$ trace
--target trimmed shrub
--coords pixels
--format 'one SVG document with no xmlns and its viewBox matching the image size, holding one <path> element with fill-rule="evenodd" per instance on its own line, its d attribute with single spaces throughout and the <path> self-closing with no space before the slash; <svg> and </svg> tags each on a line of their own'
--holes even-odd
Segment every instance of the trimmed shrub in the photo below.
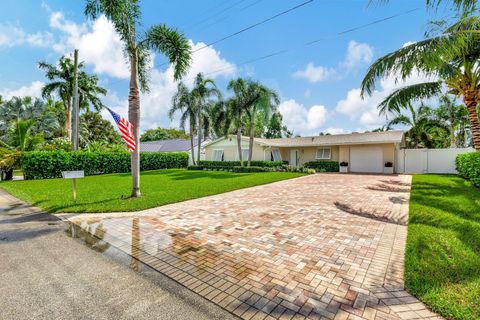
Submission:
<svg viewBox="0 0 480 320">
<path fill-rule="evenodd" d="M 235 166 L 232 168 L 234 173 L 244 173 L 261 172 L 265 172 L 270 171 L 268 168 L 264 167 L 253 166 L 247 167 Z"/>
<path fill-rule="evenodd" d="M 130 154 L 127 152 L 96 152 L 74 151 L 70 152 L 60 151 L 37 151 L 25 153 L 22 163 L 22 168 L 26 179 L 36 179 L 57 178 L 61 177 L 61 171 L 84 170 L 85 175 L 91 175 L 130 172 Z M 141 153 L 140 158 L 140 170 L 151 170 L 169 168 L 185 168 L 188 164 L 188 153 L 178 152 L 180 153 Z"/>
<path fill-rule="evenodd" d="M 187 170 L 204 170 L 204 167 L 202 166 L 191 165 L 187 167 Z"/>
<path fill-rule="evenodd" d="M 459 175 L 473 182 L 475 186 L 480 187 L 480 152 L 470 152 L 472 153 L 459 154 L 456 158 L 456 168 L 459 173 Z"/>
<path fill-rule="evenodd" d="M 200 161 L 197 166 L 208 167 L 232 167 L 241 166 L 240 161 Z M 283 165 L 288 164 L 288 161 L 251 161 L 251 166 L 254 167 L 279 167 Z M 247 162 L 248 161 L 242 161 L 244 162 L 244 166 L 246 166 Z"/>
<path fill-rule="evenodd" d="M 328 161 L 321 160 L 317 161 L 311 161 L 304 164 L 304 167 L 314 169 L 318 172 L 339 172 L 339 163 L 336 161 Z"/>
</svg>

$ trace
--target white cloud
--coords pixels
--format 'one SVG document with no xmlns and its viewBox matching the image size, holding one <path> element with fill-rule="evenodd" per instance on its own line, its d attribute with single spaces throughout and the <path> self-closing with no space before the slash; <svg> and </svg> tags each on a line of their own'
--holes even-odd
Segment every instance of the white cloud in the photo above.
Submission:
<svg viewBox="0 0 480 320">
<path fill-rule="evenodd" d="M 332 135 L 339 134 L 346 134 L 351 132 L 352 131 L 341 128 L 331 127 L 326 129 L 325 129 L 321 132 L 332 134 Z"/>
<path fill-rule="evenodd" d="M 91 23 L 77 24 L 73 21 L 67 20 L 62 12 L 52 12 L 50 16 L 50 24 L 51 28 L 58 30 L 62 33 L 61 40 L 54 44 L 53 49 L 62 55 L 71 54 L 75 48 L 79 50 L 79 56 L 81 61 L 94 66 L 94 72 L 101 74 L 105 74 L 113 77 L 125 79 L 129 77 L 129 70 L 128 65 L 123 53 L 123 45 L 119 36 L 116 32 L 112 23 L 103 15 Z"/>
<path fill-rule="evenodd" d="M 177 84 L 173 79 L 173 69 L 170 65 L 164 72 L 153 68 L 151 75 L 150 92 L 141 94 L 141 130 L 145 130 L 151 128 L 155 128 L 159 126 L 166 127 L 174 127 L 178 126 L 178 119 L 171 121 L 168 116 L 168 111 L 171 106 L 171 100 L 177 88 Z M 215 78 L 234 75 L 237 71 L 236 66 L 221 57 L 220 53 L 213 48 L 209 47 L 199 51 L 193 55 L 193 60 L 188 73 L 183 80 L 188 86 L 192 86 L 197 73 L 202 72 L 209 78 L 215 79 Z M 128 112 L 128 101 L 118 98 L 117 94 L 111 93 L 105 99 L 105 103 L 121 114 L 126 117 Z M 200 42 L 196 43 L 191 43 L 193 50 L 204 46 L 205 44 Z M 109 115 L 105 112 L 104 116 L 109 119 Z"/>
<path fill-rule="evenodd" d="M 351 70 L 356 68 L 364 64 L 367 64 L 371 62 L 373 57 L 374 51 L 373 47 L 365 43 L 359 43 L 353 40 L 348 43 L 347 53 L 345 60 L 342 64 L 347 70 Z"/>
<path fill-rule="evenodd" d="M 294 130 L 294 132 L 301 134 L 305 134 L 318 133 L 319 129 L 325 122 L 328 116 L 328 112 L 324 105 L 315 105 L 309 108 L 305 107 L 294 100 L 290 99 L 283 102 L 279 105 L 279 110 L 283 117 L 283 120 L 287 127 Z"/>
<path fill-rule="evenodd" d="M 296 71 L 292 76 L 295 78 L 305 79 L 312 83 L 331 79 L 335 77 L 338 78 L 340 74 L 350 72 L 363 65 L 371 62 L 373 58 L 374 50 L 371 46 L 365 43 L 361 43 L 351 40 L 348 45 L 346 56 L 344 60 L 340 62 L 336 68 L 332 68 L 321 66 L 315 66 L 313 62 L 308 63 L 305 69 Z"/>
<path fill-rule="evenodd" d="M 377 106 L 381 101 L 395 90 L 405 86 L 428 81 L 435 81 L 435 78 L 427 76 L 423 74 L 415 73 L 413 75 L 404 81 L 395 81 L 395 77 L 390 77 L 382 79 L 379 84 L 379 89 L 375 90 L 370 96 L 366 96 L 363 100 L 360 95 L 362 89 L 358 88 L 352 89 L 348 92 L 346 97 L 338 102 L 336 107 L 336 111 L 347 116 L 354 121 L 358 121 L 361 126 L 371 130 L 385 124 L 385 117 L 379 116 Z"/>
<path fill-rule="evenodd" d="M 41 92 L 44 85 L 44 83 L 39 81 L 35 81 L 30 84 L 31 85 L 22 86 L 16 89 L 12 89 L 6 88 L 0 89 L 0 96 L 2 96 L 2 98 L 7 100 L 13 97 L 23 97 L 27 96 L 40 98 L 41 96 Z"/>
<path fill-rule="evenodd" d="M 35 47 L 46 47 L 51 45 L 53 40 L 52 34 L 47 32 L 43 32 L 29 33 L 25 32 L 21 27 L 11 24 L 7 23 L 8 24 L 0 24 L 0 47 L 12 47 L 26 44 Z"/>
<path fill-rule="evenodd" d="M 330 78 L 331 76 L 335 74 L 335 70 L 332 68 L 328 68 L 321 66 L 315 66 L 312 62 L 308 63 L 305 70 L 300 70 L 294 73 L 293 76 L 295 78 L 303 78 L 308 80 L 309 82 L 314 83 Z"/>
</svg>

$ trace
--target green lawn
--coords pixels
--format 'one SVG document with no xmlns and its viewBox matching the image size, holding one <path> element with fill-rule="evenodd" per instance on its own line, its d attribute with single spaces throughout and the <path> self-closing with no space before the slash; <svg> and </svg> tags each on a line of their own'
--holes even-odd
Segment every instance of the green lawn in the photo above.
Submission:
<svg viewBox="0 0 480 320">
<path fill-rule="evenodd" d="M 77 204 L 73 205 L 72 194 L 72 181 L 63 179 L 34 180 L 2 182 L 0 187 L 17 197 L 51 212 L 100 212 L 135 211 L 177 202 L 273 182 L 301 176 L 303 174 L 286 172 L 237 173 L 206 171 L 190 171 L 182 169 L 171 169 L 167 170 L 147 171 L 141 173 L 141 185 L 142 197 L 135 199 L 121 199 L 129 196 L 131 189 L 131 177 L 129 173 L 97 176 L 90 176 L 83 179 L 77 179 Z"/>
<path fill-rule="evenodd" d="M 410 220 L 408 228 L 408 234 L 406 258 L 406 285 L 410 292 L 414 294 L 437 312 L 449 319 L 480 319 L 480 191 L 460 177 L 444 175 L 414 175 L 410 204 Z"/>
</svg>

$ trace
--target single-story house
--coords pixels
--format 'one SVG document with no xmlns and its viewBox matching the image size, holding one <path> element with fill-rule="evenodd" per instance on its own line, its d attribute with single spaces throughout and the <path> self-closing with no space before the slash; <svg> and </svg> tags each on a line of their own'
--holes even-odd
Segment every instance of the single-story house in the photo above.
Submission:
<svg viewBox="0 0 480 320">
<path fill-rule="evenodd" d="M 172 139 L 168 140 L 161 140 L 144 142 L 140 142 L 140 152 L 189 152 L 190 156 L 189 162 L 192 163 L 191 158 L 191 143 L 189 139 Z M 202 143 L 200 156 L 202 160 L 205 160 L 205 154 L 204 145 L 210 141 L 203 141 Z M 197 152 L 198 139 L 194 139 L 194 153 L 196 158 Z"/>
<path fill-rule="evenodd" d="M 348 163 L 349 172 L 370 173 L 382 173 L 387 171 L 384 167 L 386 162 L 391 162 L 395 168 L 396 155 L 404 144 L 404 131 L 396 130 L 394 131 L 341 134 L 304 137 L 282 138 L 273 139 L 255 138 L 254 140 L 252 160 L 285 160 L 294 166 L 302 166 L 305 162 L 328 160 Z M 239 159 L 236 135 L 227 136 L 205 144 L 205 160 L 222 161 L 234 161 Z M 242 159 L 248 159 L 248 137 L 242 137 Z"/>
</svg>

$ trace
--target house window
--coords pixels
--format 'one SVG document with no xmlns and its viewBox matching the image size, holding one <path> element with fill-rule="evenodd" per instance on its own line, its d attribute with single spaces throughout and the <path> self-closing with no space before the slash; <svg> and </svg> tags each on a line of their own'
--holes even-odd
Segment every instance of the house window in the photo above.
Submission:
<svg viewBox="0 0 480 320">
<path fill-rule="evenodd" d="M 327 160 L 331 159 L 331 149 L 329 148 L 320 148 L 322 149 L 317 149 L 316 155 L 316 159 L 319 160 Z"/>
<path fill-rule="evenodd" d="M 248 148 L 246 149 L 242 149 L 242 159 L 243 161 L 248 159 L 249 154 L 249 150 Z M 237 153 L 237 159 L 236 159 L 237 161 L 240 160 L 238 154 L 238 150 Z"/>
<path fill-rule="evenodd" d="M 215 149 L 217 150 L 213 150 L 213 161 L 224 161 L 224 150 L 222 149 Z"/>
<path fill-rule="evenodd" d="M 280 151 L 277 149 L 273 149 L 271 152 L 271 160 L 274 161 L 280 161 L 282 160 Z"/>
</svg>

